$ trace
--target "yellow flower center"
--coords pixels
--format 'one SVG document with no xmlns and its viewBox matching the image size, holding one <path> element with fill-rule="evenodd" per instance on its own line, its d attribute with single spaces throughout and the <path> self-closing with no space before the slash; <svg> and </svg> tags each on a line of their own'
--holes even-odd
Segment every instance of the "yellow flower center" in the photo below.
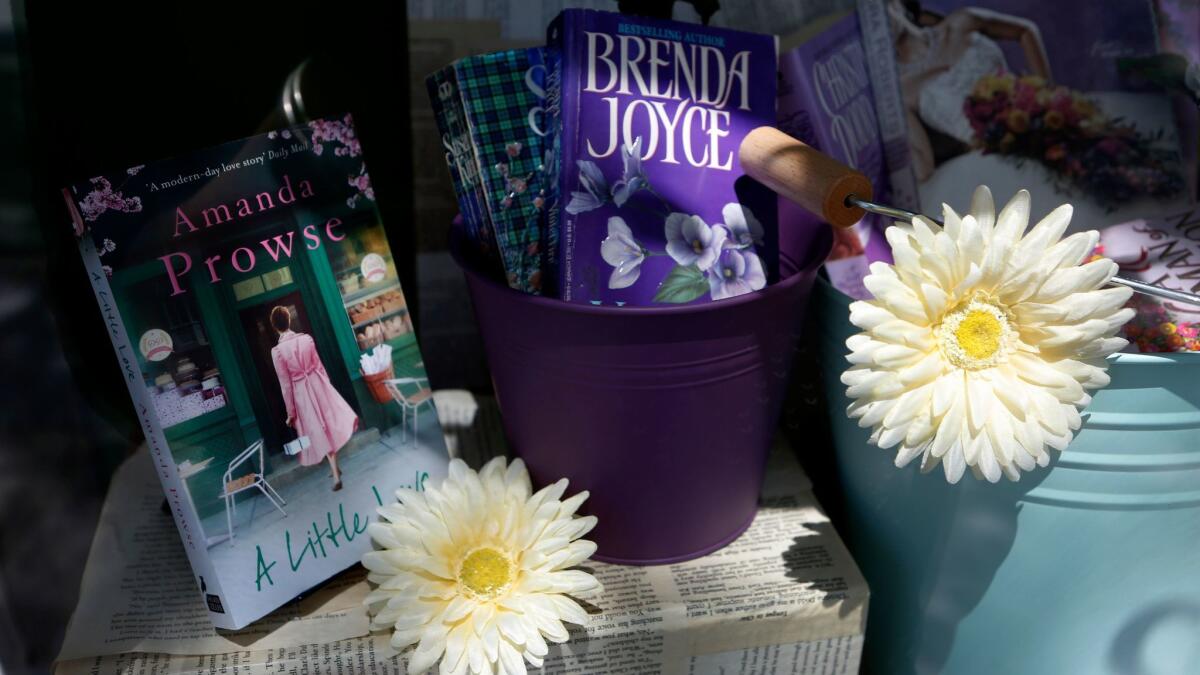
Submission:
<svg viewBox="0 0 1200 675">
<path fill-rule="evenodd" d="M 458 578 L 459 586 L 469 594 L 479 599 L 494 598 L 507 589 L 513 580 L 513 563 L 505 554 L 493 548 L 483 547 L 474 550 L 464 558 L 459 569 Z"/>
<path fill-rule="evenodd" d="M 992 367 L 1004 361 L 1017 339 L 1008 314 L 1001 307 L 981 299 L 973 299 L 965 305 L 947 314 L 940 325 L 934 331 L 944 355 L 951 364 L 969 370 L 978 370 Z"/>
<path fill-rule="evenodd" d="M 988 359 L 999 349 L 1001 334 L 1003 327 L 993 314 L 980 310 L 973 310 L 965 316 L 954 333 L 959 346 L 971 357 L 977 359 Z"/>
<path fill-rule="evenodd" d="M 698 254 L 703 252 L 704 248 L 703 243 L 699 239 L 695 239 L 692 243 L 692 247 L 694 252 Z"/>
</svg>

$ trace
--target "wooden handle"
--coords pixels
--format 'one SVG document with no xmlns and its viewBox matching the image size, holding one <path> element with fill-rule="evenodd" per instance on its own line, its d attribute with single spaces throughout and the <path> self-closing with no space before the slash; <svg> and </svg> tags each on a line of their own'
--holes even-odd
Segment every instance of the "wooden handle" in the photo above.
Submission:
<svg viewBox="0 0 1200 675">
<path fill-rule="evenodd" d="M 863 209 L 847 205 L 846 199 L 852 195 L 864 200 L 871 200 L 873 195 L 871 183 L 866 177 L 804 143 L 772 127 L 763 126 L 752 130 L 744 139 L 739 149 L 739 157 L 743 170 L 749 175 L 778 193 L 794 201 L 836 227 L 848 227 L 858 222 L 866 214 Z"/>
</svg>

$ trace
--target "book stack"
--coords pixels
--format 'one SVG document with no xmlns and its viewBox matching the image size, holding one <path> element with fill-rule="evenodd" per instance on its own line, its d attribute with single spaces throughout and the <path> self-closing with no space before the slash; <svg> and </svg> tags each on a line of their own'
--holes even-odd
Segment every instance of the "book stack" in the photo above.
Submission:
<svg viewBox="0 0 1200 675">
<path fill-rule="evenodd" d="M 512 289 L 595 305 L 672 305 L 717 300 L 763 288 L 777 270 L 776 196 L 742 174 L 736 150 L 750 129 L 775 122 L 776 39 L 772 36 L 588 10 L 566 10 L 548 27 L 546 46 L 463 58 L 429 76 L 427 85 L 462 215 L 464 238 L 483 269 L 498 270 Z"/>
</svg>

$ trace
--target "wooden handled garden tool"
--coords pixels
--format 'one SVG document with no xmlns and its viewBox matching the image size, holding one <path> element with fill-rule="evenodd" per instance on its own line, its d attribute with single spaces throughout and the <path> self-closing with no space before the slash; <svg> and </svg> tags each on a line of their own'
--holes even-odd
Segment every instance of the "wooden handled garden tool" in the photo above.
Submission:
<svg viewBox="0 0 1200 675">
<path fill-rule="evenodd" d="M 739 149 L 740 162 L 746 173 L 779 194 L 792 200 L 836 227 L 851 227 L 868 212 L 908 222 L 919 215 L 910 211 L 873 202 L 873 190 L 870 181 L 865 176 L 810 146 L 772 127 L 763 126 L 751 131 L 743 141 Z M 1200 295 L 1164 288 L 1124 277 L 1113 277 L 1109 283 L 1128 287 L 1137 292 L 1179 302 L 1200 305 Z M 926 216 L 931 220 L 941 224 L 939 219 Z"/>
</svg>

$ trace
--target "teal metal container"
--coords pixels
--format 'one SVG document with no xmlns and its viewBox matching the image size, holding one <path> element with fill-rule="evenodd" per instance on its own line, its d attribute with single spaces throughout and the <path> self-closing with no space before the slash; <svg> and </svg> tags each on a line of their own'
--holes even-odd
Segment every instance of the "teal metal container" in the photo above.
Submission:
<svg viewBox="0 0 1200 675">
<path fill-rule="evenodd" d="M 974 675 L 1200 673 L 1200 354 L 1121 354 L 1111 357 L 1111 385 L 1095 394 L 1076 440 L 1046 468 L 1022 474 L 1020 482 L 991 484 L 966 476 L 956 486 L 947 485 L 941 472 L 921 475 L 914 464 L 899 470 L 893 464 L 894 452 L 867 445 L 868 433 L 845 416 L 846 397 L 839 377 L 846 367 L 844 341 L 857 330 L 848 321 L 849 298 L 820 279 L 814 289 L 812 307 L 847 522 L 842 529 L 873 593 L 863 660 L 869 673 L 962 673 Z"/>
</svg>

